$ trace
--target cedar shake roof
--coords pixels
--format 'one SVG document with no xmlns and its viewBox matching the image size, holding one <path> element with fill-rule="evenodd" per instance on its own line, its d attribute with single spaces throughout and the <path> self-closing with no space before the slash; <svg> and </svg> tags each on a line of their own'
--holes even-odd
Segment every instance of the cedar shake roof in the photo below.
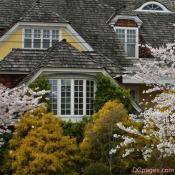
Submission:
<svg viewBox="0 0 175 175">
<path fill-rule="evenodd" d="M 69 22 L 67 21 L 63 18 L 57 13 L 50 11 L 51 10 L 39 3 L 37 3 L 32 6 L 34 7 L 32 7 L 27 11 L 26 12 L 24 15 L 25 16 L 20 17 L 20 21 L 23 22 L 35 22 L 52 23 L 65 23 Z"/>
<path fill-rule="evenodd" d="M 35 67 L 37 65 L 43 60 L 43 56 L 45 55 L 46 51 L 44 50 L 25 49 L 14 49 L 1 61 L 0 62 L 0 73 L 10 72 L 14 74 L 18 72 L 18 73 L 22 72 L 21 73 L 27 74 L 31 72 Z"/>
<path fill-rule="evenodd" d="M 80 52 L 68 43 L 67 42 L 63 40 L 63 41 L 57 43 L 47 50 L 38 50 L 30 49 L 32 50 L 22 49 L 13 49 L 11 53 L 7 55 L 5 59 L 4 60 L 0 62 L 0 72 L 1 74 L 6 73 L 10 73 L 15 74 L 15 72 L 18 73 L 26 74 L 28 78 L 35 74 L 39 69 L 44 68 L 69 68 L 90 69 L 106 69 L 110 74 L 114 76 L 120 72 L 120 68 L 117 68 L 112 61 L 102 55 L 98 54 L 94 52 Z"/>
<path fill-rule="evenodd" d="M 133 11 L 139 8 L 143 3 L 151 1 L 149 0 L 83 0 L 40 0 L 42 6 L 53 13 L 47 12 L 51 15 L 51 19 L 58 20 L 62 22 L 65 20 L 65 22 L 69 21 L 70 24 L 90 46 L 94 49 L 95 53 L 100 53 L 103 57 L 107 57 L 117 68 L 121 68 L 132 69 L 135 59 L 130 59 L 125 55 L 123 47 L 117 37 L 113 29 L 107 22 L 112 15 L 128 15 L 137 16 L 141 19 L 143 23 L 139 31 L 140 43 L 144 44 L 148 44 L 152 46 L 157 47 L 169 42 L 174 42 L 175 38 L 175 3 L 174 0 L 155 0 L 162 4 L 168 9 L 174 13 L 153 13 L 139 12 Z M 42 9 L 39 9 L 38 16 L 37 18 L 36 6 L 33 10 L 35 15 L 32 17 L 24 15 L 26 11 L 30 8 L 31 12 L 33 6 L 35 2 L 31 0 L 0 0 L 0 29 L 4 29 L 9 28 L 18 20 L 23 19 L 31 21 L 36 19 L 39 20 L 41 15 L 45 16 L 43 13 Z M 140 53 L 141 57 L 144 57 L 144 53 Z M 49 19 L 45 18 L 46 22 Z M 123 69 L 120 69 L 122 74 Z M 59 14 L 57 19 L 57 14 Z"/>
</svg>

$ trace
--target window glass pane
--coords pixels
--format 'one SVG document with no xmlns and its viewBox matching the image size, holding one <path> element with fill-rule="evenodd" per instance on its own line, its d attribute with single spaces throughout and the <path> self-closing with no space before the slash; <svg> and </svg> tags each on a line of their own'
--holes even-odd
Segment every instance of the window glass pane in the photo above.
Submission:
<svg viewBox="0 0 175 175">
<path fill-rule="evenodd" d="M 34 29 L 34 38 L 40 38 L 41 36 L 41 30 L 37 29 Z"/>
<path fill-rule="evenodd" d="M 25 29 L 25 38 L 31 38 L 32 32 L 31 34 L 31 29 Z"/>
<path fill-rule="evenodd" d="M 71 113 L 71 80 L 61 80 L 61 115 L 70 115 Z"/>
<path fill-rule="evenodd" d="M 51 101 L 52 112 L 56 115 L 57 115 L 57 97 L 58 93 L 57 80 L 49 80 L 49 83 L 51 87 L 50 97 Z"/>
<path fill-rule="evenodd" d="M 84 89 L 83 84 L 83 80 L 74 80 L 74 114 L 77 115 L 83 115 L 83 87 Z"/>
<path fill-rule="evenodd" d="M 25 29 L 24 40 L 24 48 L 31 48 L 32 46 L 32 38 L 31 40 L 32 36 L 32 32 L 31 29 Z"/>
<path fill-rule="evenodd" d="M 150 4 L 145 6 L 144 5 L 143 10 L 152 10 L 163 11 L 163 10 L 159 5 L 155 4 Z"/>
<path fill-rule="evenodd" d="M 37 29 L 34 29 L 34 38 L 33 43 L 34 41 L 33 46 L 35 48 L 41 48 L 41 30 Z"/>
<path fill-rule="evenodd" d="M 48 30 L 43 30 L 43 48 L 49 48 L 50 46 L 50 31 Z"/>
<path fill-rule="evenodd" d="M 36 48 L 41 48 L 41 39 L 34 39 L 33 47 Z"/>
<path fill-rule="evenodd" d="M 59 37 L 59 33 L 58 30 L 52 30 L 52 45 L 56 43 L 57 42 Z"/>
<path fill-rule="evenodd" d="M 135 44 L 127 44 L 127 55 L 130 57 L 135 57 Z"/>
<path fill-rule="evenodd" d="M 117 36 L 119 40 L 123 43 L 125 43 L 125 29 L 116 29 Z"/>
<path fill-rule="evenodd" d="M 32 46 L 32 40 L 30 39 L 24 39 L 24 48 L 31 48 Z"/>
<path fill-rule="evenodd" d="M 50 37 L 50 31 L 48 30 L 43 30 L 43 38 L 45 39 L 49 39 Z"/>
<path fill-rule="evenodd" d="M 50 44 L 50 40 L 48 39 L 43 39 L 43 48 L 49 48 Z"/>
<path fill-rule="evenodd" d="M 86 114 L 88 115 L 92 115 L 94 111 L 94 81 L 88 81 L 87 79 L 86 84 Z"/>
</svg>

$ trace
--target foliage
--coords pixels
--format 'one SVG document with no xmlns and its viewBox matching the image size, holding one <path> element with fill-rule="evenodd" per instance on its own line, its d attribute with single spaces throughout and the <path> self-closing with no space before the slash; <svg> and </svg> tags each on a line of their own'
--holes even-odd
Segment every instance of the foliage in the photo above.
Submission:
<svg viewBox="0 0 175 175">
<path fill-rule="evenodd" d="M 104 165 L 99 163 L 95 163 L 97 164 L 94 164 L 90 166 L 85 170 L 84 175 L 111 175 L 109 168 L 108 168 Z"/>
<path fill-rule="evenodd" d="M 114 167 L 118 166 L 117 160 L 121 159 L 120 158 L 116 156 L 115 158 L 111 156 L 113 154 L 109 154 L 109 153 L 114 146 L 116 142 L 115 143 L 115 139 L 113 136 L 114 133 L 117 132 L 116 127 L 116 123 L 122 120 L 123 120 L 127 119 L 128 115 L 124 107 L 120 102 L 114 101 L 109 101 L 98 111 L 100 112 L 95 113 L 93 116 L 92 122 L 88 123 L 85 129 L 84 137 L 83 141 L 80 146 L 81 151 L 84 156 L 87 160 L 87 162 L 100 162 L 104 163 L 108 166 L 109 166 L 111 171 Z"/>
<path fill-rule="evenodd" d="M 125 149 L 123 156 L 127 158 L 132 153 L 136 154 L 140 153 L 145 161 L 151 160 L 155 159 L 159 161 L 159 164 L 161 168 L 164 166 L 164 161 L 170 158 L 175 155 L 175 115 L 174 111 L 175 101 L 175 70 L 174 66 L 175 60 L 175 44 L 168 44 L 164 47 L 160 47 L 159 49 L 155 49 L 151 47 L 148 47 L 151 51 L 154 58 L 148 62 L 141 60 L 136 66 L 138 67 L 139 71 L 135 74 L 134 78 L 140 79 L 148 85 L 154 86 L 144 93 L 150 93 L 158 91 L 159 93 L 152 101 L 155 105 L 153 108 L 145 109 L 141 114 L 137 115 L 131 115 L 130 118 L 131 124 L 130 126 L 123 123 L 118 123 L 117 125 L 121 130 L 125 132 L 125 136 L 119 136 L 123 138 L 121 143 L 116 146 L 115 150 Z M 139 123 L 140 127 L 136 127 Z M 142 120 L 139 119 L 142 118 Z"/>
<path fill-rule="evenodd" d="M 0 86 L 0 148 L 4 143 L 3 136 L 6 132 L 7 133 L 11 132 L 10 128 L 19 120 L 19 116 L 25 112 L 33 109 L 39 105 L 39 101 L 42 97 L 42 95 L 46 93 L 45 91 L 41 91 L 37 92 L 37 93 L 28 88 L 24 86 L 17 87 L 12 89 L 7 88 L 1 85 Z"/>
<path fill-rule="evenodd" d="M 46 110 L 43 108 L 39 108 L 33 112 L 28 112 L 22 117 L 21 121 L 17 123 L 14 134 L 12 138 L 9 142 L 9 148 L 6 154 L 6 163 L 4 166 L 4 174 L 21 175 L 37 175 L 41 174 L 50 175 L 63 175 L 61 174 L 67 175 L 71 174 L 74 175 L 78 175 L 75 171 L 76 167 L 75 168 L 75 163 L 78 157 L 76 154 L 77 152 L 77 148 L 75 140 L 67 136 L 63 136 L 62 130 L 60 126 L 59 118 L 54 117 L 52 113 L 46 113 Z"/>
<path fill-rule="evenodd" d="M 34 91 L 37 92 L 44 90 L 48 92 L 49 90 L 50 92 L 51 88 L 48 81 L 45 77 L 41 76 L 38 78 L 31 84 L 30 85 L 29 87 Z M 48 94 L 45 94 L 45 96 L 44 94 L 40 100 L 40 103 L 45 103 L 48 109 L 48 111 L 51 111 L 51 102 L 49 98 L 48 99 Z"/>
<path fill-rule="evenodd" d="M 67 136 L 69 136 L 73 138 L 76 138 L 77 143 L 80 144 L 78 143 L 82 142 L 83 138 L 84 129 L 86 125 L 91 119 L 86 117 L 82 117 L 84 118 L 81 121 L 77 122 L 73 123 L 75 122 L 67 121 L 61 121 L 61 126 L 63 130 L 63 134 Z"/>
<path fill-rule="evenodd" d="M 95 110 L 98 111 L 107 101 L 112 100 L 116 100 L 116 99 L 120 101 L 120 102 L 124 104 L 125 108 L 129 111 L 130 110 L 132 105 L 131 104 L 131 97 L 130 92 L 122 87 L 114 85 L 109 78 L 101 74 L 98 74 L 96 78 L 97 86 L 96 96 L 95 99 Z"/>
</svg>

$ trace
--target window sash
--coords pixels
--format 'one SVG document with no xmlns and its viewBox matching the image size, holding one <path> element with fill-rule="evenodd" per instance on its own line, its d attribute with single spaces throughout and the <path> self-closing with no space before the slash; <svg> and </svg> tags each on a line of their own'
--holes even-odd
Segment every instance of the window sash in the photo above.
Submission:
<svg viewBox="0 0 175 175">
<path fill-rule="evenodd" d="M 115 30 L 118 38 L 121 42 L 123 44 L 124 48 L 125 51 L 129 58 L 130 57 L 138 57 L 138 28 L 133 28 L 129 27 L 131 28 L 125 27 L 115 27 Z"/>
<path fill-rule="evenodd" d="M 23 34 L 23 48 L 29 48 L 34 49 L 32 48 L 42 49 L 46 49 L 50 47 L 59 40 L 59 30 L 57 29 L 41 29 L 35 28 L 29 29 L 31 28 L 25 28 Z"/>
</svg>

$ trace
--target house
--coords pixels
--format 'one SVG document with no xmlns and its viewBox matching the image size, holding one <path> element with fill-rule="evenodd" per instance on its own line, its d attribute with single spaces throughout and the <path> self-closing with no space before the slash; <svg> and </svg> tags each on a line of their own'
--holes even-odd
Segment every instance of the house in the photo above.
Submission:
<svg viewBox="0 0 175 175">
<path fill-rule="evenodd" d="M 142 0 L 47 0 L 9 0 L 11 1 L 0 0 L 0 82 L 9 87 L 13 87 L 21 83 L 29 84 L 39 77 L 40 75 L 44 75 L 50 82 L 52 89 L 52 109 L 54 113 L 61 116 L 65 119 L 79 120 L 83 115 L 91 115 L 93 112 L 93 101 L 95 90 L 95 77 L 99 72 L 109 77 L 116 85 L 120 84 L 131 89 L 135 100 L 139 102 L 144 98 L 142 92 L 146 87 L 143 83 L 128 77 L 122 76 L 128 72 L 137 71 L 134 65 L 140 58 L 147 59 L 151 56 L 149 51 L 139 45 L 146 44 L 157 47 L 175 40 L 175 4 L 174 0 L 158 0 L 154 1 Z"/>
</svg>

